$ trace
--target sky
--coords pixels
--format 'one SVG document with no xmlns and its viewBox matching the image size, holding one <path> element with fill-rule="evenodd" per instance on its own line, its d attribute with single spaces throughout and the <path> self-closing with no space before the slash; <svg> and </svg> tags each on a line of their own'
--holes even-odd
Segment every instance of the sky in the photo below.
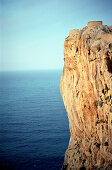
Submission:
<svg viewBox="0 0 112 170">
<path fill-rule="evenodd" d="M 57 69 L 63 69 L 64 62 L 63 57 L 64 59 L 64 40 L 68 35 L 70 30 L 75 29 L 81 29 L 87 25 L 88 21 L 95 21 L 99 20 L 103 21 L 103 25 L 112 25 L 112 0 L 0 0 L 0 71 L 22 70 Z"/>
</svg>

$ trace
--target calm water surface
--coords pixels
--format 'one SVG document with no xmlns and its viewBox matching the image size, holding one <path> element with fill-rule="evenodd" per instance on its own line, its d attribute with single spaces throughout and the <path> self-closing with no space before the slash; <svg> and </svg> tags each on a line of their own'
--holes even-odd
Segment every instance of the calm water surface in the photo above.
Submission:
<svg viewBox="0 0 112 170">
<path fill-rule="evenodd" d="M 31 170 L 35 169 L 42 170 L 60 170 L 62 166 L 65 152 L 67 148 L 69 140 L 69 129 L 68 120 L 67 116 L 60 93 L 60 83 L 61 71 L 20 71 L 16 72 L 0 72 L 0 169 L 15 170 Z"/>
</svg>

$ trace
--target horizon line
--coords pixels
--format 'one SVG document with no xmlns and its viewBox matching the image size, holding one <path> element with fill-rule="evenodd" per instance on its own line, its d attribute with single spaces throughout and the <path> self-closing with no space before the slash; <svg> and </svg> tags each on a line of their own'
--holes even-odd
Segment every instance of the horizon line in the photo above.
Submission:
<svg viewBox="0 0 112 170">
<path fill-rule="evenodd" d="M 56 71 L 60 70 L 60 71 L 64 69 L 62 68 L 59 69 L 55 68 L 56 69 L 53 68 L 51 69 L 23 69 L 19 70 L 21 69 L 15 70 L 0 70 L 0 72 L 9 72 L 22 71 L 52 71 L 55 70 L 53 71 L 58 70 Z"/>
</svg>

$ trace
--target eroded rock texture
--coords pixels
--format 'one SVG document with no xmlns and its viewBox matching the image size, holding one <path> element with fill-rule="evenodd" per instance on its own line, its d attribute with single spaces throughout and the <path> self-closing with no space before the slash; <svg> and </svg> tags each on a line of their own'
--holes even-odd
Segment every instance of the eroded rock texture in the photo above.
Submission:
<svg viewBox="0 0 112 170">
<path fill-rule="evenodd" d="M 60 83 L 60 88 L 65 107 L 67 111 L 69 120 L 69 125 L 71 136 L 68 148 L 65 154 L 65 158 L 63 166 L 63 170 L 66 169 L 70 170 L 87 169 L 112 169 L 112 26 L 102 25 L 102 22 L 89 22 L 87 27 L 86 27 L 81 30 L 71 30 L 69 36 L 65 39 L 64 46 L 64 58 L 65 62 L 63 71 Z"/>
</svg>

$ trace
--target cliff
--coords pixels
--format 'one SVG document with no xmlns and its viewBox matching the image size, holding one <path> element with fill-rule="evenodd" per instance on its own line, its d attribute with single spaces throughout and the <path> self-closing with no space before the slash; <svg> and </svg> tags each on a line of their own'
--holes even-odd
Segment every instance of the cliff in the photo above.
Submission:
<svg viewBox="0 0 112 170">
<path fill-rule="evenodd" d="M 92 21 L 94 22 L 89 22 L 87 27 L 85 27 L 81 30 L 74 30 L 70 31 L 69 36 L 65 39 L 64 46 L 64 65 L 63 72 L 61 78 L 60 85 L 60 89 L 64 104 L 68 114 L 69 123 L 69 127 L 71 135 L 68 148 L 65 154 L 65 158 L 62 170 L 94 169 L 112 169 L 112 26 L 102 25 L 102 21 Z"/>
</svg>

